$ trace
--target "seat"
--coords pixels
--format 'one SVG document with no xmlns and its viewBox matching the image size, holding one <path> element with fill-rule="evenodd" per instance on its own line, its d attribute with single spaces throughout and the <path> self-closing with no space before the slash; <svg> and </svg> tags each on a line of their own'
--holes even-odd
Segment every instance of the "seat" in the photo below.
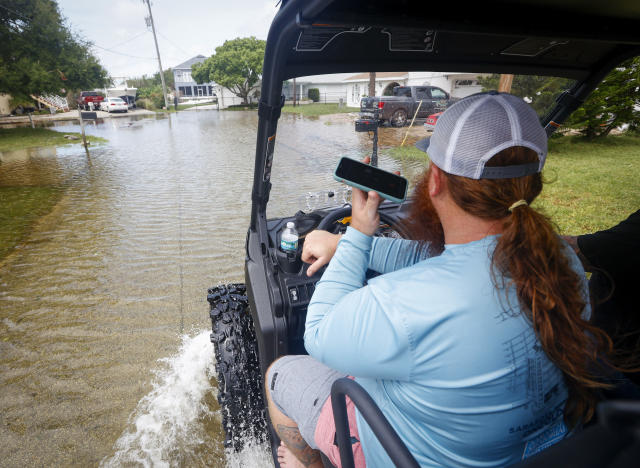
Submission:
<svg viewBox="0 0 640 468">
<path fill-rule="evenodd" d="M 640 459 L 640 401 L 628 400 L 614 400 L 600 403 L 597 408 L 597 422 L 584 430 L 527 459 L 512 465 L 513 468 L 625 468 L 637 466 Z M 340 452 L 341 464 L 342 468 L 354 468 L 354 464 L 349 437 L 346 403 L 346 395 L 350 398 L 370 427 L 396 467 L 401 468 L 412 468 L 419 467 L 417 462 L 368 393 L 356 382 L 348 378 L 341 378 L 332 383 L 331 398 L 336 430 L 336 437 Z M 323 458 L 326 466 L 331 466 L 327 460 Z"/>
</svg>

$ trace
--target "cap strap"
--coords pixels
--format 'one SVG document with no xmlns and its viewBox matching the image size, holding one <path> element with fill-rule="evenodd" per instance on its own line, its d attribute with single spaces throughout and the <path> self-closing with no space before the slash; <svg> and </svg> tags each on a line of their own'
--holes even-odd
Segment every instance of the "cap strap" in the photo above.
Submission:
<svg viewBox="0 0 640 468">
<path fill-rule="evenodd" d="M 522 205 L 528 205 L 527 201 L 523 199 L 517 201 L 510 206 L 508 210 L 511 212 L 516 208 Z"/>
<path fill-rule="evenodd" d="M 480 178 L 489 179 L 497 179 L 521 177 L 539 172 L 540 163 L 538 162 L 508 166 L 493 166 L 489 167 L 485 166 L 482 171 Z"/>
</svg>

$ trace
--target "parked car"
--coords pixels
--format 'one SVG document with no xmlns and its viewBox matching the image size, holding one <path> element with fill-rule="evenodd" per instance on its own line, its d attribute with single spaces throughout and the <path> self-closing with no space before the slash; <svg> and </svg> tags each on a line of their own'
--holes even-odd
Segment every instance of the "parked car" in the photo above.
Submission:
<svg viewBox="0 0 640 468">
<path fill-rule="evenodd" d="M 377 109 L 380 124 L 387 122 L 396 127 L 402 127 L 413 117 L 417 110 L 417 118 L 423 119 L 435 112 L 441 112 L 457 100 L 451 98 L 449 94 L 440 88 L 432 86 L 398 86 L 393 89 L 393 96 L 365 97 L 361 99 L 361 113 L 366 114 L 374 113 Z"/>
<path fill-rule="evenodd" d="M 90 109 L 89 103 L 93 103 L 94 109 L 99 109 L 100 105 L 104 98 L 101 94 L 95 91 L 82 91 L 77 99 L 77 103 L 79 107 L 86 110 Z"/>
<path fill-rule="evenodd" d="M 117 97 L 109 97 L 100 103 L 100 110 L 108 112 L 128 112 L 128 106 L 126 102 L 122 99 Z"/>
<path fill-rule="evenodd" d="M 436 123 L 442 112 L 437 112 L 437 113 L 429 115 L 426 120 L 424 124 L 425 131 L 426 130 L 431 132 L 434 131 Z"/>
</svg>

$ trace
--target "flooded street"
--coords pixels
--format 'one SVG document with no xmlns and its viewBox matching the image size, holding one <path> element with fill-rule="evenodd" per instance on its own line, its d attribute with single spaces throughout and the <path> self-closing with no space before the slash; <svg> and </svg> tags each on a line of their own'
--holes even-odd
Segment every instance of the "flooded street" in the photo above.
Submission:
<svg viewBox="0 0 640 468">
<path fill-rule="evenodd" d="M 243 282 L 244 242 L 249 221 L 257 120 L 256 112 L 191 111 L 136 120 L 128 118 L 112 119 L 87 127 L 87 133 L 109 139 L 109 143 L 91 149 L 89 159 L 80 145 L 3 154 L 0 160 L 0 187 L 39 186 L 61 189 L 61 198 L 51 213 L 40 219 L 20 246 L 0 262 L 0 430 L 2 466 L 50 465 L 79 466 L 163 465 L 172 466 L 270 466 L 270 456 L 263 447 L 226 460 L 217 403 L 206 289 L 222 282 Z M 284 114 L 280 121 L 275 154 L 269 217 L 289 215 L 306 208 L 307 192 L 339 188 L 331 175 L 340 156 L 362 157 L 372 150 L 368 135 L 353 132 L 353 122 L 347 117 L 311 119 Z M 420 167 L 420 163 L 401 164 L 382 155 L 381 166 L 412 176 Z M 60 131 L 80 131 L 78 126 L 61 124 Z"/>
</svg>

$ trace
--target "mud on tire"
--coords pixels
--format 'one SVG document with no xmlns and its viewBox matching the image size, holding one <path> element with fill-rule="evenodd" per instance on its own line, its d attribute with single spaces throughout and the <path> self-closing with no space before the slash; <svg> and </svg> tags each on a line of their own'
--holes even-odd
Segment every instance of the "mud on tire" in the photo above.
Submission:
<svg viewBox="0 0 640 468">
<path fill-rule="evenodd" d="M 390 119 L 390 122 L 392 126 L 397 127 L 404 127 L 407 123 L 408 115 L 405 109 L 397 109 L 392 115 Z"/>
<path fill-rule="evenodd" d="M 225 447 L 240 451 L 245 441 L 255 439 L 261 442 L 266 439 L 265 407 L 262 390 L 263 379 L 260 371 L 256 338 L 244 284 L 229 284 L 209 289 L 207 299 L 210 305 L 210 315 L 212 322 L 211 340 L 214 346 L 216 362 L 215 366 L 218 384 L 218 401 L 221 408 L 223 428 L 225 432 Z"/>
</svg>

